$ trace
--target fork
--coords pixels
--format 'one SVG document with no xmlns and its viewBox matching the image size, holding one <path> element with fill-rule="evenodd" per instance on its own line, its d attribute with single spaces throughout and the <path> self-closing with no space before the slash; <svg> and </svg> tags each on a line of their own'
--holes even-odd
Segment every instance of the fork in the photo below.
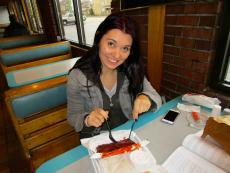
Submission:
<svg viewBox="0 0 230 173">
<path fill-rule="evenodd" d="M 112 135 L 111 129 L 107 119 L 105 121 L 109 132 L 109 136 L 110 140 L 114 143 L 118 143 L 117 142 Z"/>
<path fill-rule="evenodd" d="M 130 139 L 131 135 L 131 131 L 132 133 L 136 120 L 135 118 L 134 121 L 132 124 L 131 129 L 129 134 L 129 138 L 127 139 Z"/>
</svg>

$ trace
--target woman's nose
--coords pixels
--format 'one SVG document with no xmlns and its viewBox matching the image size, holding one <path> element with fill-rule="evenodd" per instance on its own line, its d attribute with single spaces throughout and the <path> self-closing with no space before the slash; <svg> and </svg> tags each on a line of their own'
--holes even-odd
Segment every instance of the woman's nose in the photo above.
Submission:
<svg viewBox="0 0 230 173">
<path fill-rule="evenodd" d="M 115 50 L 114 48 L 113 55 L 114 57 L 118 59 L 119 57 L 120 59 L 120 50 L 121 49 L 117 48 Z"/>
</svg>

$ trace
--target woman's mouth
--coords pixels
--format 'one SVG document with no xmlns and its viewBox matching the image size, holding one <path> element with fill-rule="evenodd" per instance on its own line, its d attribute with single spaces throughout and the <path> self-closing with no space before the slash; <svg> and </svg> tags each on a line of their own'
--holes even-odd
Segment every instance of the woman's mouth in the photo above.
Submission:
<svg viewBox="0 0 230 173">
<path fill-rule="evenodd" d="M 113 64 L 115 64 L 119 62 L 119 61 L 113 58 L 109 58 L 108 61 Z"/>
</svg>

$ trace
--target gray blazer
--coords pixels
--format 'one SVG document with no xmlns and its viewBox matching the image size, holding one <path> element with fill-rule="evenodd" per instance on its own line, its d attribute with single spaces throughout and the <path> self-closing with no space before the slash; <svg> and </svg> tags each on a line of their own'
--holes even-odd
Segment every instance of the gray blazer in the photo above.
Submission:
<svg viewBox="0 0 230 173">
<path fill-rule="evenodd" d="M 96 108 L 103 108 L 103 102 L 101 93 L 100 89 L 96 86 L 89 87 L 91 98 L 89 97 L 86 86 L 87 84 L 87 79 L 85 75 L 78 69 L 73 69 L 70 73 L 68 77 L 67 88 L 67 118 L 70 124 L 74 127 L 77 132 L 81 131 L 83 127 L 84 116 L 88 114 Z M 131 100 L 130 96 L 128 92 L 128 86 L 129 82 L 126 76 L 123 83 L 123 84 L 120 90 L 119 96 L 119 100 L 122 110 L 124 114 L 128 119 L 132 119 L 132 109 Z M 143 93 L 149 96 L 155 104 L 152 111 L 156 111 L 161 105 L 161 98 L 159 94 L 153 88 L 149 82 L 146 78 L 144 78 Z M 89 86 L 92 85 L 92 82 L 88 81 Z"/>
</svg>

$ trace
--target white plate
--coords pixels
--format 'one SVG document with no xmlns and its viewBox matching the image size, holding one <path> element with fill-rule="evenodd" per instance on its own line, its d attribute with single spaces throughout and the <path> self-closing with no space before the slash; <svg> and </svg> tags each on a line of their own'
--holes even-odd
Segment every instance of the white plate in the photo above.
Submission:
<svg viewBox="0 0 230 173">
<path fill-rule="evenodd" d="M 124 154 L 113 156 L 107 158 L 99 159 L 91 159 L 95 172 L 96 173 L 139 173 L 137 169 L 133 163 L 130 159 L 130 153 L 124 153 Z M 111 142 L 108 136 L 108 132 L 103 134 L 96 136 L 98 137 L 93 137 L 89 142 L 89 147 L 88 149 L 90 157 L 94 154 L 96 153 L 96 147 L 103 144 L 111 143 Z M 130 130 L 121 130 L 119 131 L 113 131 L 112 134 L 116 140 L 121 140 L 127 138 L 128 138 Z M 150 163 L 156 164 L 155 163 L 155 159 L 152 154 L 146 146 L 145 146 L 140 149 L 140 150 L 148 154 L 149 155 Z M 141 143 L 141 139 L 137 136 L 135 132 L 132 132 L 131 136 L 131 140 L 132 140 L 137 143 Z"/>
</svg>

